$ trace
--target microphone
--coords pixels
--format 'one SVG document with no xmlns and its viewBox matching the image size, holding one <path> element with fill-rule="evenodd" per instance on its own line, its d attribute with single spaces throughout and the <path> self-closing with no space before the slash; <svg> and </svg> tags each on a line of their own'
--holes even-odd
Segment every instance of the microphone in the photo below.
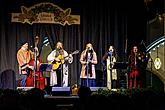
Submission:
<svg viewBox="0 0 165 110">
<path fill-rule="evenodd" d="M 86 50 L 86 52 L 89 52 L 90 47 L 87 47 Z"/>
<path fill-rule="evenodd" d="M 92 47 L 88 47 L 88 50 L 92 50 Z"/>
<path fill-rule="evenodd" d="M 63 50 L 62 46 L 61 48 L 60 46 L 57 50 L 61 53 Z"/>
<path fill-rule="evenodd" d="M 60 47 L 59 50 L 62 50 L 62 47 Z"/>
<path fill-rule="evenodd" d="M 32 44 L 30 47 L 31 48 L 33 48 Z"/>
<path fill-rule="evenodd" d="M 88 47 L 88 52 L 93 53 L 92 47 Z"/>
<path fill-rule="evenodd" d="M 31 45 L 30 45 L 27 50 L 30 51 L 28 50 L 33 50 L 33 46 Z"/>
</svg>

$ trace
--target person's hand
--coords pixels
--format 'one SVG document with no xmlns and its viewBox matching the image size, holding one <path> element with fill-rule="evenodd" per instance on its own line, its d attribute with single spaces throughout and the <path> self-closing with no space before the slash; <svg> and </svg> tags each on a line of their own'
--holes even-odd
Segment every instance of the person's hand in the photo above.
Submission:
<svg viewBox="0 0 165 110">
<path fill-rule="evenodd" d="M 61 58 L 55 58 L 56 63 L 57 62 L 61 62 Z"/>
<path fill-rule="evenodd" d="M 87 64 L 92 63 L 92 60 L 89 60 L 85 63 Z"/>
<path fill-rule="evenodd" d="M 34 66 L 29 66 L 31 65 L 27 64 L 27 67 L 32 70 L 34 69 Z"/>
<path fill-rule="evenodd" d="M 33 48 L 37 51 L 38 51 L 38 47 Z"/>
<path fill-rule="evenodd" d="M 113 66 L 114 64 L 114 62 L 109 63 Z"/>
</svg>

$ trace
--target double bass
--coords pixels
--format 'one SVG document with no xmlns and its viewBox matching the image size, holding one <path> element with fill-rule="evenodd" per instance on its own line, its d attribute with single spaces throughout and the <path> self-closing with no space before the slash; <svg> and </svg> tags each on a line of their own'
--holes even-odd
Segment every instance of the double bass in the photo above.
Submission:
<svg viewBox="0 0 165 110">
<path fill-rule="evenodd" d="M 43 90 L 45 87 L 45 77 L 43 77 L 43 74 L 40 70 L 39 72 L 39 68 L 42 63 L 43 62 L 39 59 L 40 58 L 34 55 L 34 57 L 31 57 L 33 58 L 29 61 L 28 65 L 29 63 L 29 67 L 30 66 L 36 67 L 32 70 L 30 70 L 26 81 L 26 86 L 29 87 L 33 87 L 38 88 Z M 35 39 L 35 47 L 36 49 L 38 42 L 39 38 L 38 35 Z M 36 54 L 35 51 L 34 54 Z"/>
</svg>

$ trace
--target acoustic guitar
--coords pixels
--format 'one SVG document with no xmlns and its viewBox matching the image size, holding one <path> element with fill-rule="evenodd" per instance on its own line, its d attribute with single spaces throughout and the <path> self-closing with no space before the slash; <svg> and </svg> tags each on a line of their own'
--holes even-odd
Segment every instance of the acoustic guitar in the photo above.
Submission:
<svg viewBox="0 0 165 110">
<path fill-rule="evenodd" d="M 77 50 L 73 52 L 67 56 L 63 57 L 62 55 L 58 55 L 52 63 L 53 64 L 52 69 L 54 70 L 58 69 L 60 65 L 65 63 L 65 58 L 69 57 L 69 55 L 72 55 L 80 53 L 79 52 L 79 50 Z M 50 62 L 49 63 L 50 65 Z"/>
</svg>

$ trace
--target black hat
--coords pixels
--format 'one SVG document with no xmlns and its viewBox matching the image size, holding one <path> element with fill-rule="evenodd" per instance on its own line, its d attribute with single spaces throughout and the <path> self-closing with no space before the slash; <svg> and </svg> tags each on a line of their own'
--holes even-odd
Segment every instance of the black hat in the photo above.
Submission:
<svg viewBox="0 0 165 110">
<path fill-rule="evenodd" d="M 24 45 L 24 44 L 29 42 L 26 41 L 20 41 L 19 44 L 20 47 Z"/>
</svg>

